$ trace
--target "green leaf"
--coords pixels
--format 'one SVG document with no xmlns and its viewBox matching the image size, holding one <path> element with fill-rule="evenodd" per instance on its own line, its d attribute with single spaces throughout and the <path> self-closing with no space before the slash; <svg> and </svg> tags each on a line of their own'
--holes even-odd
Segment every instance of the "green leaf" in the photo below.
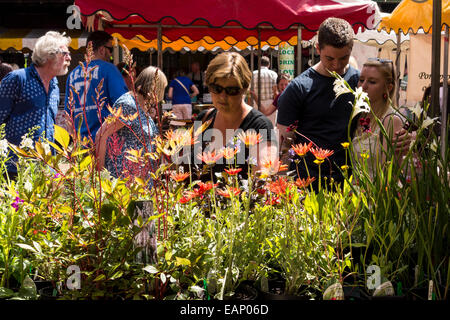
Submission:
<svg viewBox="0 0 450 320">
<path fill-rule="evenodd" d="M 20 243 L 16 245 L 26 250 L 33 251 L 31 252 L 38 253 L 38 251 L 34 248 L 29 245 L 25 244 L 23 244 Z"/>
<path fill-rule="evenodd" d="M 143 270 L 151 274 L 154 274 L 159 272 L 159 270 L 155 267 L 151 265 L 147 265 L 149 266 L 144 267 Z"/>
<path fill-rule="evenodd" d="M 176 257 L 176 264 L 177 266 L 181 265 L 190 266 L 191 264 L 190 260 L 189 260 L 185 258 Z"/>
<path fill-rule="evenodd" d="M 14 292 L 14 291 L 8 288 L 2 287 L 0 287 L 0 299 L 3 299 L 13 297 L 15 293 Z"/>
<path fill-rule="evenodd" d="M 165 284 L 167 279 L 166 275 L 163 273 L 161 273 L 160 278 L 163 284 Z"/>
<path fill-rule="evenodd" d="M 103 274 L 102 274 L 98 276 L 93 280 L 94 282 L 99 281 L 106 279 L 106 276 Z"/>
<path fill-rule="evenodd" d="M 67 149 L 68 146 L 70 141 L 70 136 L 67 131 L 63 128 L 57 125 L 54 125 L 54 139 L 65 149 Z"/>
<path fill-rule="evenodd" d="M 169 250 L 165 253 L 165 259 L 166 261 L 170 261 L 172 257 L 172 252 L 173 251 Z"/>
<path fill-rule="evenodd" d="M 122 271 L 117 271 L 119 272 L 116 272 L 113 276 L 108 279 L 113 280 L 114 280 L 118 278 L 122 277 L 123 273 Z"/>
<path fill-rule="evenodd" d="M 91 156 L 87 156 L 81 161 L 80 166 L 80 170 L 82 171 L 86 169 L 92 162 L 92 160 Z"/>
</svg>

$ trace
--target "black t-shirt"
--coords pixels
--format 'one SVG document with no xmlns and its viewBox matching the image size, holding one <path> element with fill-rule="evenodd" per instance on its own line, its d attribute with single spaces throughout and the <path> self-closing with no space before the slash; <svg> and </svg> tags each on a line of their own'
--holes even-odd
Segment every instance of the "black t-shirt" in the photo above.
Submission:
<svg viewBox="0 0 450 320">
<path fill-rule="evenodd" d="M 248 161 L 256 161 L 256 159 L 249 158 L 251 154 L 249 149 L 243 142 L 239 142 L 239 139 L 235 138 L 240 132 L 246 132 L 249 130 L 253 130 L 262 135 L 262 141 L 269 141 L 275 144 L 277 136 L 270 120 L 259 111 L 253 108 L 244 119 L 234 134 L 227 141 L 227 147 L 234 147 L 238 144 L 240 144 L 240 151 L 236 156 L 232 166 L 244 169 L 239 173 L 244 179 L 247 178 L 248 166 Z M 197 155 L 205 151 L 213 151 L 208 146 L 211 141 L 211 133 L 210 129 L 214 128 L 214 123 L 217 112 L 217 109 L 213 109 L 208 115 L 208 110 L 204 110 L 198 114 L 196 121 L 202 121 L 213 120 L 207 128 L 206 128 L 201 137 L 201 143 L 196 144 L 192 153 L 192 161 L 198 168 L 202 168 L 201 160 L 198 160 Z M 222 172 L 225 168 L 229 168 L 230 164 L 226 160 L 222 158 L 214 165 L 212 167 L 213 172 Z M 210 168 L 207 173 L 199 175 L 199 179 L 206 181 L 211 179 Z M 204 120 L 205 114 L 207 116 Z"/>
<path fill-rule="evenodd" d="M 335 78 L 323 76 L 313 69 L 309 68 L 291 82 L 281 94 L 278 101 L 278 114 L 277 123 L 288 127 L 298 121 L 297 131 L 311 140 L 320 148 L 334 150 L 334 155 L 329 157 L 333 171 L 331 175 L 337 181 L 343 180 L 338 168 L 345 164 L 345 151 L 341 145 L 342 142 L 348 141 L 348 125 L 352 110 L 353 94 L 349 93 L 337 97 L 333 89 Z M 359 71 L 350 67 L 342 77 L 346 80 L 353 89 L 358 85 Z M 314 163 L 314 157 L 310 152 L 306 158 L 310 175 L 318 178 L 318 165 Z M 321 176 L 330 176 L 330 168 L 328 159 L 321 164 Z M 308 177 L 302 160 L 299 164 L 299 171 L 302 178 Z M 309 143 L 309 140 L 296 134 L 296 143 Z M 291 170 L 295 169 L 295 163 L 291 163 Z M 352 127 L 350 135 L 354 133 Z"/>
</svg>

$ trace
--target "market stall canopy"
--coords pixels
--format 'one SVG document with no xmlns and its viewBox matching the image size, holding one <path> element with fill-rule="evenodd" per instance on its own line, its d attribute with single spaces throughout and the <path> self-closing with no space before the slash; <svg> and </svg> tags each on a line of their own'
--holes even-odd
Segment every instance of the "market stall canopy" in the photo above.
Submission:
<svg viewBox="0 0 450 320">
<path fill-rule="evenodd" d="M 6 50 L 10 49 L 21 50 L 25 48 L 33 50 L 36 43 L 39 37 L 43 36 L 49 29 L 0 29 L 0 50 Z M 70 46 L 72 49 L 77 50 L 81 48 L 86 46 L 86 41 L 89 33 L 85 31 L 77 30 L 65 30 L 66 35 L 70 36 L 72 40 Z M 64 32 L 64 30 L 55 30 L 60 32 Z"/>
<path fill-rule="evenodd" d="M 394 10 L 390 15 L 383 17 L 377 29 L 382 30 L 398 32 L 402 32 L 405 34 L 409 32 L 416 33 L 422 28 L 426 33 L 431 32 L 433 11 L 433 0 L 403 0 Z M 450 26 L 450 0 L 442 0 L 442 12 L 441 19 L 442 25 Z"/>
<path fill-rule="evenodd" d="M 397 35 L 392 29 L 389 33 L 384 30 L 379 31 L 375 30 L 359 30 L 355 35 L 355 40 L 363 44 L 377 47 L 381 48 L 397 48 Z M 400 42 L 402 50 L 409 48 L 409 44 L 410 38 L 408 34 L 406 35 L 401 34 L 400 38 Z"/>
<path fill-rule="evenodd" d="M 174 0 L 169 3 L 162 1 L 143 2 L 139 0 L 120 1 L 116 0 L 78 0 L 74 3 L 79 6 L 81 13 L 84 17 L 89 28 L 96 29 L 99 24 L 92 17 L 107 22 L 104 30 L 111 34 L 117 33 L 127 40 L 139 36 L 151 41 L 157 38 L 157 28 L 162 27 L 162 33 L 167 40 L 172 42 L 188 36 L 191 41 L 199 41 L 208 36 L 215 41 L 225 41 L 228 45 L 260 37 L 262 41 L 270 41 L 269 45 L 277 45 L 281 42 L 288 42 L 293 45 L 293 37 L 296 39 L 298 26 L 302 28 L 302 39 L 307 40 L 311 38 L 325 19 L 332 16 L 344 19 L 353 25 L 356 32 L 359 27 L 374 28 L 380 18 L 379 10 L 377 5 L 374 1 L 352 0 L 237 0 L 231 1 L 211 0 L 206 2 L 202 0 Z"/>
</svg>

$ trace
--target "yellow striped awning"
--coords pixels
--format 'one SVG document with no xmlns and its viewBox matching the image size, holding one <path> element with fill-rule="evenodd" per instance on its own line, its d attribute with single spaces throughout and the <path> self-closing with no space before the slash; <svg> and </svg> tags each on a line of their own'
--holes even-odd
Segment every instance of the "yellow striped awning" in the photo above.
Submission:
<svg viewBox="0 0 450 320">
<path fill-rule="evenodd" d="M 51 29 L 0 29 L 0 50 L 6 50 L 11 48 L 17 50 L 21 50 L 25 48 L 32 50 L 34 48 L 35 44 L 39 37 L 43 36 L 48 31 Z M 72 49 L 77 50 L 82 47 L 86 47 L 86 41 L 89 34 L 88 32 L 81 30 L 56 30 L 54 31 L 65 32 L 72 40 L 70 46 Z"/>
</svg>

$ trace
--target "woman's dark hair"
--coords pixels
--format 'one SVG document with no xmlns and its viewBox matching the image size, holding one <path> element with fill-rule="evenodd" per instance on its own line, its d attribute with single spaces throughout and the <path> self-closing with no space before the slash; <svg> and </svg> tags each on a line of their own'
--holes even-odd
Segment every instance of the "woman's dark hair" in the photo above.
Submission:
<svg viewBox="0 0 450 320">
<path fill-rule="evenodd" d="M 8 64 L 0 62 L 0 82 L 9 72 L 13 71 L 13 67 Z"/>
</svg>

